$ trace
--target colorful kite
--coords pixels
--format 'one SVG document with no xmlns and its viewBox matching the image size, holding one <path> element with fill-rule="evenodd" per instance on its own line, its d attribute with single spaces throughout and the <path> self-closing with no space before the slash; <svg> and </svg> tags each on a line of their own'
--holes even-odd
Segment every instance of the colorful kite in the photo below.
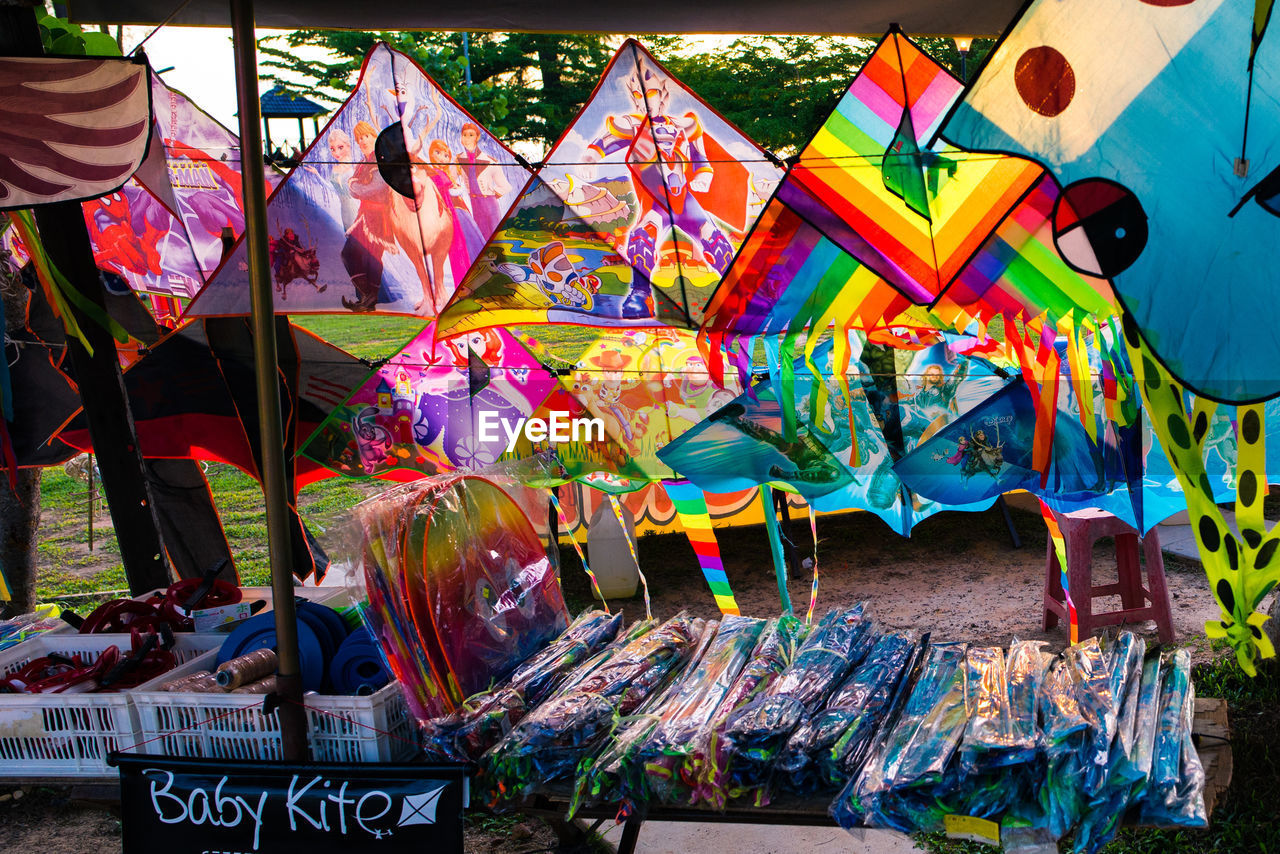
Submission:
<svg viewBox="0 0 1280 854">
<path fill-rule="evenodd" d="M 1266 131 L 1280 121 L 1276 82 L 1278 49 L 1254 29 L 1258 49 L 1251 40 L 1253 5 L 1241 2 L 1149 3 L 1103 0 L 1065 4 L 1042 0 L 1029 6 L 989 58 L 973 86 L 940 130 L 945 138 L 969 149 L 1020 154 L 1044 162 L 1066 188 L 1053 217 L 1054 238 L 1063 256 L 1077 269 L 1112 280 L 1119 298 L 1157 359 L 1189 390 L 1227 403 L 1256 401 L 1280 394 L 1280 381 L 1273 367 L 1280 355 L 1274 315 L 1263 308 L 1271 302 L 1272 245 L 1276 237 L 1275 160 Z"/>
<path fill-rule="evenodd" d="M 150 97 L 147 85 L 149 71 L 145 61 L 120 58 L 58 57 L 0 57 L 0 172 L 0 210 L 11 210 L 62 201 L 82 200 L 118 190 L 138 168 L 146 154 L 149 136 Z"/>
<path fill-rule="evenodd" d="M 283 313 L 382 312 L 434 317 L 445 305 L 529 177 L 517 157 L 452 100 L 409 58 L 380 43 L 367 55 L 355 90 L 267 203 L 271 271 L 276 310 Z M 248 314 L 249 300 L 246 248 L 241 241 L 187 311 L 194 316 Z"/>
<path fill-rule="evenodd" d="M 665 325 L 695 329 L 701 321 L 708 299 L 783 173 L 778 162 L 666 72 L 643 47 L 630 39 L 619 49 L 581 112 L 553 147 L 534 182 L 528 188 L 440 320 L 441 335 L 492 325 L 552 321 L 608 326 Z"/>
</svg>

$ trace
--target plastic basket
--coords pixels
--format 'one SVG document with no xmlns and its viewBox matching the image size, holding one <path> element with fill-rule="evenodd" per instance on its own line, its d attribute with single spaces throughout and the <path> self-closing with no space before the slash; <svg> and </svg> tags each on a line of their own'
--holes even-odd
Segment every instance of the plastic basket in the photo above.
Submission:
<svg viewBox="0 0 1280 854">
<path fill-rule="evenodd" d="M 214 669 L 216 654 L 210 653 L 130 692 L 139 720 L 139 752 L 172 756 L 236 759 L 282 759 L 279 720 L 276 714 L 263 714 L 263 695 L 159 692 L 159 684 L 179 676 Z M 333 696 L 310 693 L 304 696 L 311 756 L 316 761 L 351 762 L 388 762 L 409 760 L 420 752 L 417 730 L 398 683 L 392 682 L 368 696 Z"/>
<path fill-rule="evenodd" d="M 136 714 L 128 693 L 0 694 L 0 778 L 99 777 L 116 775 L 106 763 L 108 753 L 133 746 L 139 740 Z M 126 652 L 132 648 L 130 635 L 45 634 L 0 651 L 0 675 L 12 675 L 32 660 L 50 654 L 77 655 L 86 662 L 96 661 L 107 648 L 115 646 Z M 179 662 L 189 662 L 205 654 L 217 640 L 206 636 L 179 635 L 172 650 Z"/>
</svg>

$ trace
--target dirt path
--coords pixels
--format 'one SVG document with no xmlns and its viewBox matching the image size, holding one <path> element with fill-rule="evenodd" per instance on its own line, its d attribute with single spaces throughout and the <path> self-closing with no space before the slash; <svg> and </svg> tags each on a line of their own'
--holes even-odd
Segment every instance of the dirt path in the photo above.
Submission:
<svg viewBox="0 0 1280 854">
<path fill-rule="evenodd" d="M 917 526 L 911 538 L 900 537 L 869 512 L 818 518 L 820 579 L 817 612 L 867 599 L 870 613 L 886 628 L 930 630 L 934 638 L 1006 646 L 1011 638 L 1048 640 L 1060 647 L 1067 643 L 1063 628 L 1041 631 L 1046 534 L 1041 517 L 1014 509 L 1010 511 L 1023 545 L 1015 550 L 998 510 L 981 513 L 942 513 Z M 638 545 L 642 568 L 648 578 L 654 616 L 666 618 L 683 608 L 697 616 L 715 618 L 717 610 L 683 534 L 642 537 Z M 780 613 L 779 593 L 763 526 L 717 531 L 726 571 L 743 614 L 766 617 Z M 1219 613 L 1200 565 L 1166 557 L 1165 564 L 1178 640 L 1192 645 L 1198 661 L 1209 657 L 1202 625 Z M 562 578 L 570 602 L 584 606 L 591 593 L 575 554 L 567 554 Z M 1104 539 L 1095 546 L 1094 585 L 1116 580 L 1116 564 L 1112 540 Z M 811 572 L 790 576 L 788 588 L 796 613 L 802 615 L 810 600 Z M 792 527 L 801 556 L 811 556 L 813 547 L 808 522 L 794 521 Z M 644 614 L 640 596 L 618 603 L 630 617 Z M 1095 600 L 1095 609 L 1119 608 L 1119 596 Z M 1129 627 L 1155 642 L 1153 622 Z"/>
</svg>

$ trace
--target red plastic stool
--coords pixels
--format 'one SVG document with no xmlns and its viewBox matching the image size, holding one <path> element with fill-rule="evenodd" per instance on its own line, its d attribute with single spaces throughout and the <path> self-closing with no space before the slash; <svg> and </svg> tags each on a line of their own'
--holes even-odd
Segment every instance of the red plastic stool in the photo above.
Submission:
<svg viewBox="0 0 1280 854">
<path fill-rule="evenodd" d="M 1054 513 L 1064 539 L 1068 565 L 1068 576 L 1081 639 L 1091 636 L 1097 627 L 1152 620 L 1156 623 L 1159 641 L 1170 644 L 1175 637 L 1158 533 L 1154 527 L 1142 541 L 1149 589 L 1143 587 L 1138 552 L 1139 536 L 1136 530 L 1115 516 L 1100 510 L 1091 508 L 1064 514 Z M 1043 628 L 1047 630 L 1056 626 L 1061 618 L 1069 621 L 1061 579 L 1061 569 L 1051 536 L 1048 540 L 1044 594 Z M 1114 536 L 1118 571 L 1118 582 L 1100 586 L 1093 586 L 1091 567 L 1093 546 L 1098 538 Z M 1092 598 L 1120 594 L 1122 610 L 1100 613 L 1093 613 Z"/>
</svg>

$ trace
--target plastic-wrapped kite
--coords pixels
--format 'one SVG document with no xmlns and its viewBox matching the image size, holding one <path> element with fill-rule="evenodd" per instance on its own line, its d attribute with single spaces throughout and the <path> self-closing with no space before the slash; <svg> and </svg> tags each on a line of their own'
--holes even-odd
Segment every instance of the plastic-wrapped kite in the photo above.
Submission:
<svg viewBox="0 0 1280 854">
<path fill-rule="evenodd" d="M 1145 642 L 1139 639 L 1131 632 L 1126 631 L 1121 633 L 1109 651 L 1106 664 L 1107 689 L 1106 696 L 1109 702 L 1102 717 L 1102 726 L 1095 725 L 1092 729 L 1084 788 L 1087 795 L 1096 799 L 1107 782 L 1111 768 L 1110 764 L 1111 748 L 1117 734 L 1130 674 L 1145 652 Z"/>
<path fill-rule="evenodd" d="M 482 766 L 495 790 L 495 802 L 543 791 L 549 785 L 570 775 L 585 754 L 600 747 L 617 726 L 618 716 L 614 701 L 600 694 L 579 691 L 549 699 L 530 713 L 482 759 Z"/>
<path fill-rule="evenodd" d="M 1047 741 L 1046 748 L 1051 756 L 1075 749 L 1068 741 L 1074 735 L 1085 730 L 1089 725 L 1081 712 L 1072 670 L 1065 659 L 1059 658 L 1051 666 L 1043 682 L 1040 701 L 1042 712 L 1043 733 Z"/>
<path fill-rule="evenodd" d="M 621 720 L 613 738 L 604 744 L 599 754 L 586 756 L 580 762 L 569 811 L 570 819 L 582 807 L 602 803 L 621 803 L 620 813 L 630 812 L 632 794 L 644 788 L 644 768 L 638 757 L 639 746 L 651 736 L 659 721 L 656 714 L 638 714 Z"/>
<path fill-rule="evenodd" d="M 425 750 L 430 757 L 442 761 L 475 761 L 515 726 L 530 707 L 536 706 L 577 665 L 616 637 L 621 625 L 621 613 L 611 616 L 599 610 L 585 612 L 558 638 L 540 652 L 529 658 L 514 671 L 507 685 L 474 695 L 455 713 L 426 722 L 423 727 Z"/>
<path fill-rule="evenodd" d="M 827 613 L 811 631 L 797 652 L 794 661 L 778 679 L 766 689 L 766 694 L 773 696 L 788 696 L 799 702 L 808 716 L 821 708 L 834 689 L 868 652 L 874 640 L 870 633 L 871 623 L 863 614 L 865 603 L 859 603 L 845 611 L 833 610 Z"/>
<path fill-rule="evenodd" d="M 574 686 L 574 691 L 598 694 L 614 701 L 620 714 L 627 715 L 633 714 L 640 705 L 691 652 L 701 627 L 696 627 L 686 613 L 682 612 L 662 625 L 619 649 L 612 657 Z"/>
<path fill-rule="evenodd" d="M 658 624 L 653 618 L 635 622 L 602 649 L 584 661 L 570 672 L 568 676 L 552 693 L 552 697 L 569 693 L 577 689 L 579 685 L 614 658 L 620 651 L 650 632 L 657 628 Z"/>
<path fill-rule="evenodd" d="M 1160 699 L 1164 675 L 1161 655 L 1152 654 L 1142 664 L 1141 686 L 1138 695 L 1133 747 L 1128 761 L 1121 766 L 1125 774 L 1133 779 L 1134 786 L 1133 799 L 1140 798 L 1144 792 L 1151 773 L 1160 716 Z"/>
<path fill-rule="evenodd" d="M 673 803 L 682 798 L 695 777 L 698 767 L 690 761 L 694 751 L 698 734 L 706 727 L 746 665 L 766 625 L 766 621 L 754 618 L 731 615 L 722 619 L 718 632 L 704 654 L 672 693 L 667 696 L 660 710 L 660 721 L 640 748 L 639 757 L 643 763 L 648 781 L 648 795 L 666 803 Z"/>
<path fill-rule="evenodd" d="M 700 683 L 705 664 L 721 629 L 721 624 L 715 621 L 694 620 L 692 625 L 697 638 L 692 653 L 664 689 L 651 695 L 633 715 L 623 719 L 614 737 L 597 756 L 586 756 L 579 766 L 571 812 L 575 812 L 582 804 L 593 804 L 605 801 L 622 803 L 621 814 L 628 814 L 636 802 L 651 800 L 649 760 L 654 756 L 648 745 L 655 730 L 681 703 L 681 698 L 688 696 L 688 686 Z"/>
<path fill-rule="evenodd" d="M 763 631 L 747 663 L 717 708 L 710 721 L 698 734 L 689 763 L 701 769 L 693 793 L 693 802 L 705 801 L 722 810 L 727 802 L 729 751 L 723 734 L 729 718 L 769 688 L 794 658 L 797 648 L 804 639 L 807 627 L 793 616 L 786 615 L 769 622 Z"/>
<path fill-rule="evenodd" d="M 527 706 L 520 692 L 506 686 L 471 696 L 459 710 L 449 715 L 427 721 L 422 726 L 424 752 L 429 760 L 440 762 L 474 762 L 512 729 L 525 715 Z"/>
<path fill-rule="evenodd" d="M 527 704 L 535 705 L 552 692 L 558 683 L 571 669 L 617 637 L 622 624 L 622 612 L 610 616 L 603 611 L 593 610 L 580 615 L 563 634 L 542 651 L 529 658 L 515 669 L 508 682 L 510 687 L 520 692 Z"/>
<path fill-rule="evenodd" d="M 1083 787 L 1089 803 L 1075 834 L 1075 850 L 1093 854 L 1113 838 L 1132 795 L 1135 781 L 1126 769 L 1134 748 L 1145 641 L 1128 632 L 1123 632 L 1109 651 L 1109 682 L 1113 703 L 1116 709 L 1114 735 L 1104 748 L 1102 734 L 1097 730 L 1091 730 L 1092 738 L 1087 748 L 1093 755 L 1086 765 Z M 1099 761 L 1098 754 L 1105 749 L 1106 753 Z"/>
<path fill-rule="evenodd" d="M 729 754 L 727 785 L 731 797 L 752 796 L 757 806 L 768 801 L 767 786 L 774 765 L 792 732 L 816 712 L 869 648 L 870 621 L 863 616 L 863 602 L 847 610 L 828 612 L 810 632 L 789 666 L 760 696 L 737 711 L 727 720 L 723 735 Z"/>
<path fill-rule="evenodd" d="M 840 788 L 860 767 L 866 747 L 884 718 L 899 683 L 911 664 L 917 649 L 914 632 L 886 634 L 878 638 L 865 659 L 834 693 L 826 708 L 805 723 L 792 734 L 778 762 L 775 777 L 787 788 L 799 794 L 809 794 L 819 790 Z"/>
<path fill-rule="evenodd" d="M 1142 805 L 1142 820 L 1154 823 L 1201 827 L 1208 825 L 1203 795 L 1205 775 L 1191 736 L 1191 730 L 1194 711 L 1194 691 L 1190 681 L 1190 653 L 1183 648 L 1173 654 L 1161 692 L 1161 705 L 1150 781 Z"/>
<path fill-rule="evenodd" d="M 1073 671 L 1081 714 L 1090 726 L 1082 763 L 1085 773 L 1082 783 L 1086 796 L 1094 795 L 1103 778 L 1111 740 L 1114 738 L 1118 709 L 1118 700 L 1113 696 L 1112 670 L 1097 638 L 1093 637 L 1065 649 L 1064 657 Z M 1128 635 L 1132 642 L 1132 633 L 1124 633 Z"/>
<path fill-rule="evenodd" d="M 919 803 L 930 804 L 932 786 L 940 781 L 962 738 L 967 721 L 965 702 L 965 662 L 967 645 L 950 643 L 931 646 L 923 667 L 899 718 L 857 780 L 857 796 L 867 824 L 903 830 L 935 830 L 941 828 L 941 811 L 920 810 Z"/>
</svg>

